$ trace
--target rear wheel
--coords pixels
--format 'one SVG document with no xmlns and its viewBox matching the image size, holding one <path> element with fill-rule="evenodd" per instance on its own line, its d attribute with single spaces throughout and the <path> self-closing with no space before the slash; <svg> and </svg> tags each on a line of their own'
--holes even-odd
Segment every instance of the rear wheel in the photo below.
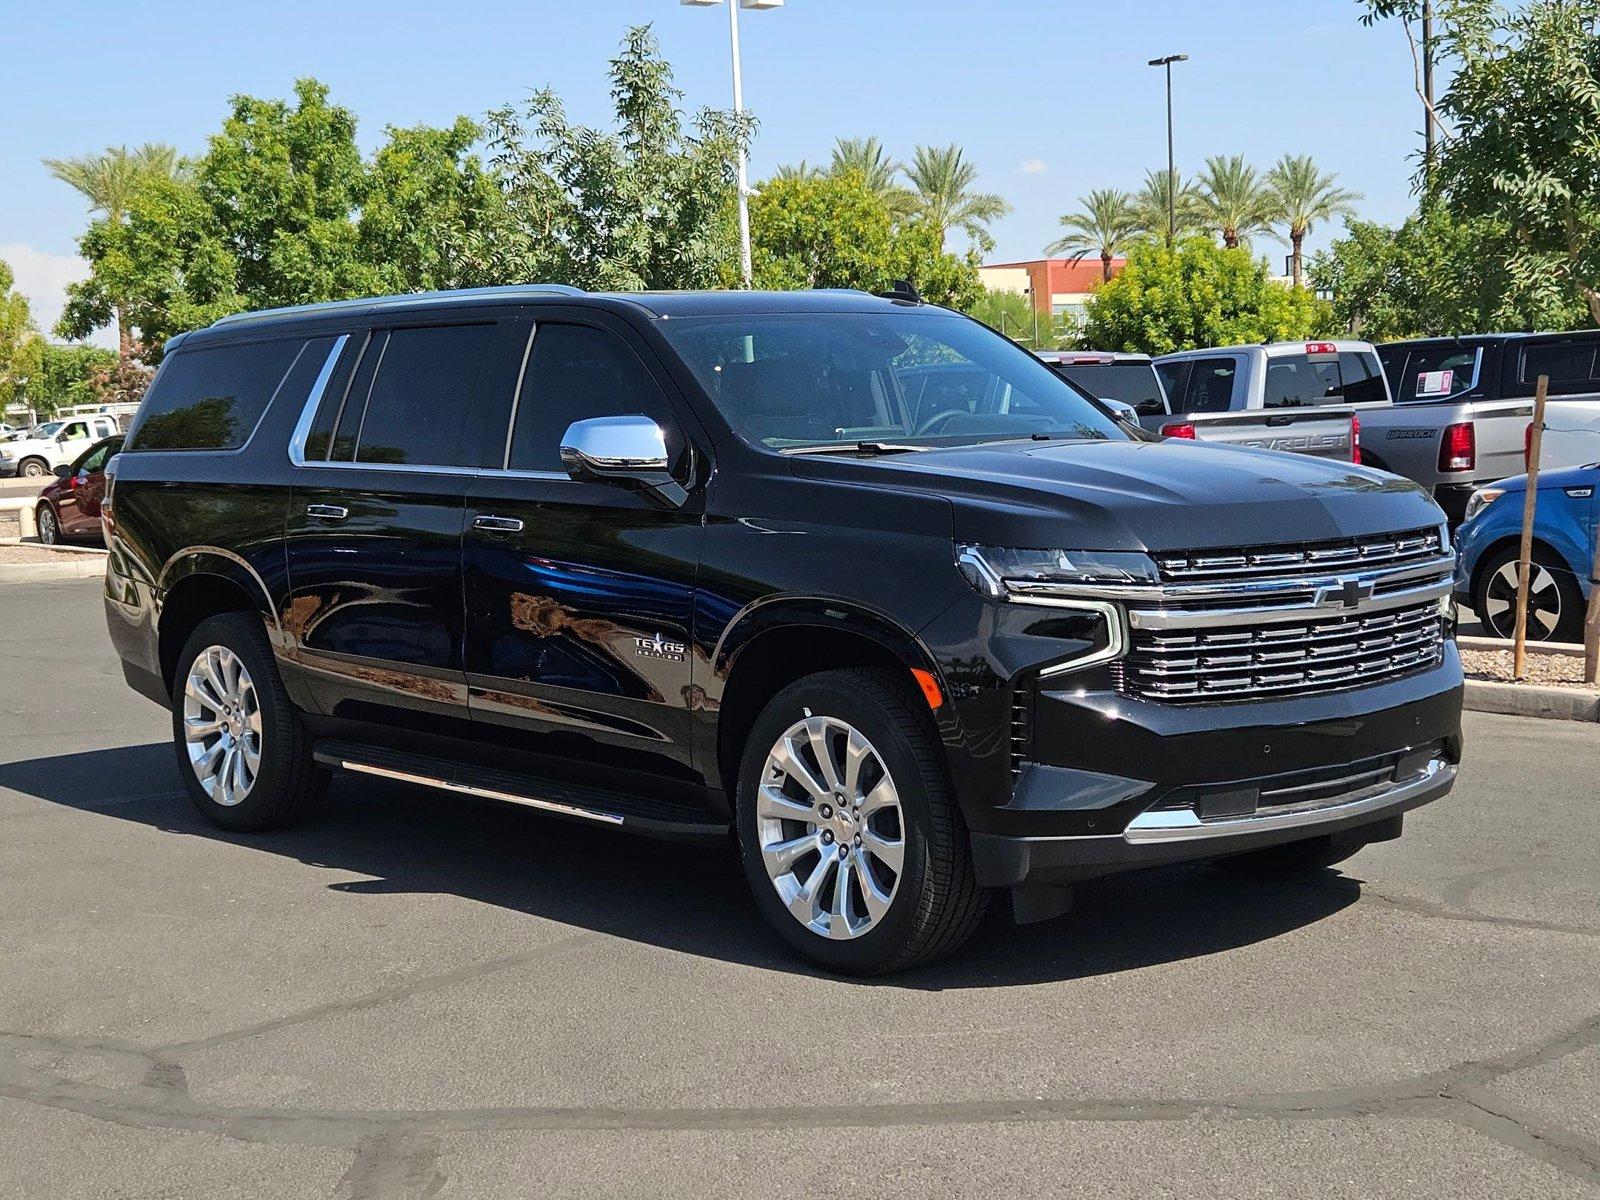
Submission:
<svg viewBox="0 0 1600 1200">
<path fill-rule="evenodd" d="M 284 690 L 259 618 L 232 612 L 205 620 L 193 633 L 180 654 L 174 679 L 172 710 L 176 756 L 185 785 L 196 808 L 215 825 L 235 831 L 261 830 L 290 824 L 301 818 L 325 791 L 327 775 L 314 766 L 310 746 L 298 714 Z"/>
<path fill-rule="evenodd" d="M 1534 640 L 1581 641 L 1585 606 L 1582 593 L 1569 566 L 1558 555 L 1542 546 L 1535 546 L 1530 562 L 1527 637 Z M 1507 546 L 1493 554 L 1480 570 L 1473 602 L 1480 620 L 1492 636 L 1507 638 L 1514 637 L 1519 551 L 1517 546 Z"/>
<path fill-rule="evenodd" d="M 60 543 L 62 537 L 60 525 L 53 508 L 48 504 L 41 504 L 36 513 L 37 534 L 41 543 L 48 545 L 55 545 Z"/>
<path fill-rule="evenodd" d="M 738 789 L 738 835 L 746 874 L 762 914 L 785 941 L 817 965 L 843 974 L 872 975 L 908 967 L 952 952 L 972 934 L 986 907 L 988 895 L 975 885 L 964 824 L 945 780 L 934 731 L 924 706 L 895 671 L 850 668 L 808 676 L 780 692 L 757 719 L 744 754 Z"/>
</svg>

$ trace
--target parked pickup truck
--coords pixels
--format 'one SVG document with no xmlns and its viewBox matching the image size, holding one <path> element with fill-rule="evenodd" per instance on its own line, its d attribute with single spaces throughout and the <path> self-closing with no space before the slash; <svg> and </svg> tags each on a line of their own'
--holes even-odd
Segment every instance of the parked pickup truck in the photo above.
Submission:
<svg viewBox="0 0 1600 1200">
<path fill-rule="evenodd" d="M 15 476 L 42 478 L 51 475 L 57 467 L 69 465 L 99 440 L 120 433 L 117 420 L 112 415 L 50 421 L 20 436 L 14 435 L 0 442 L 0 479 Z"/>
<path fill-rule="evenodd" d="M 1245 345 L 1180 352 L 1155 359 L 1155 369 L 1165 389 L 1171 411 L 1168 417 L 1140 416 L 1141 424 L 1165 436 L 1195 439 L 1310 454 L 1345 461 L 1360 461 L 1360 431 L 1368 411 L 1389 408 L 1390 399 L 1373 346 L 1358 340 Z"/>
<path fill-rule="evenodd" d="M 1455 524 L 1460 521 L 1472 492 L 1485 483 L 1524 472 L 1534 392 L 1540 374 L 1549 378 L 1541 467 L 1550 469 L 1600 462 L 1600 366 L 1596 360 L 1600 330 L 1555 334 L 1490 334 L 1388 343 L 1377 348 L 1397 404 L 1380 429 L 1374 421 L 1363 445 L 1364 462 L 1404 475 L 1428 487 Z"/>
</svg>

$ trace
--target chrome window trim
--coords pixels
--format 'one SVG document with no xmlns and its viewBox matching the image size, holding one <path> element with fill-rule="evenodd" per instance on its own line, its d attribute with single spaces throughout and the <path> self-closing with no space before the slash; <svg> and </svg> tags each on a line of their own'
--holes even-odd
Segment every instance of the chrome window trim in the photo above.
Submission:
<svg viewBox="0 0 1600 1200">
<path fill-rule="evenodd" d="M 288 456 L 293 466 L 308 466 L 304 456 L 305 445 L 312 424 L 336 365 L 351 335 L 347 333 L 338 336 L 314 382 L 289 442 Z"/>
<path fill-rule="evenodd" d="M 1333 797 L 1331 802 L 1315 801 L 1299 806 L 1235 818 L 1202 821 L 1192 809 L 1150 810 L 1134 818 L 1120 836 L 1129 844 L 1151 844 L 1225 838 L 1237 835 L 1309 827 L 1381 810 L 1453 781 L 1458 767 L 1435 757 L 1418 776 L 1397 785 L 1381 785 L 1358 794 Z"/>
<path fill-rule="evenodd" d="M 513 441 L 523 388 L 535 338 L 540 324 L 536 321 L 531 323 L 516 381 L 504 441 L 500 470 L 508 472 Z"/>
</svg>

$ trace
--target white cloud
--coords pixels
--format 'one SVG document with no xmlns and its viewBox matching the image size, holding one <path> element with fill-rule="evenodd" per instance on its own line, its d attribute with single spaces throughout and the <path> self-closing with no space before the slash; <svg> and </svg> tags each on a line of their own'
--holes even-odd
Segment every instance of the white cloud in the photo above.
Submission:
<svg viewBox="0 0 1600 1200">
<path fill-rule="evenodd" d="M 67 285 L 87 277 L 89 273 L 88 262 L 76 255 L 58 255 L 39 250 L 25 243 L 0 243 L 0 258 L 10 266 L 15 275 L 16 287 L 28 300 L 34 320 L 42 332 L 53 338 L 53 328 L 65 306 Z M 104 329 L 95 332 L 89 340 L 92 344 L 114 349 L 117 343 L 114 329 Z"/>
<path fill-rule="evenodd" d="M 1024 160 L 1021 165 L 1021 169 L 1024 173 L 1031 174 L 1039 174 L 1048 171 L 1048 165 L 1041 159 L 1035 157 Z"/>
</svg>

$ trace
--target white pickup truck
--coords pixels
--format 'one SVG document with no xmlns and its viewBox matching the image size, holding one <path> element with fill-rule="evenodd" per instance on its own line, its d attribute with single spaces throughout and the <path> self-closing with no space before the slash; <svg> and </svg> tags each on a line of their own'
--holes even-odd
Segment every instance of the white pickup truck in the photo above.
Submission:
<svg viewBox="0 0 1600 1200">
<path fill-rule="evenodd" d="M 52 421 L 23 432 L 9 435 L 0 440 L 0 479 L 14 476 L 42 478 L 51 475 L 56 467 L 69 464 L 96 442 L 120 432 L 114 416 L 91 416 Z"/>
</svg>

